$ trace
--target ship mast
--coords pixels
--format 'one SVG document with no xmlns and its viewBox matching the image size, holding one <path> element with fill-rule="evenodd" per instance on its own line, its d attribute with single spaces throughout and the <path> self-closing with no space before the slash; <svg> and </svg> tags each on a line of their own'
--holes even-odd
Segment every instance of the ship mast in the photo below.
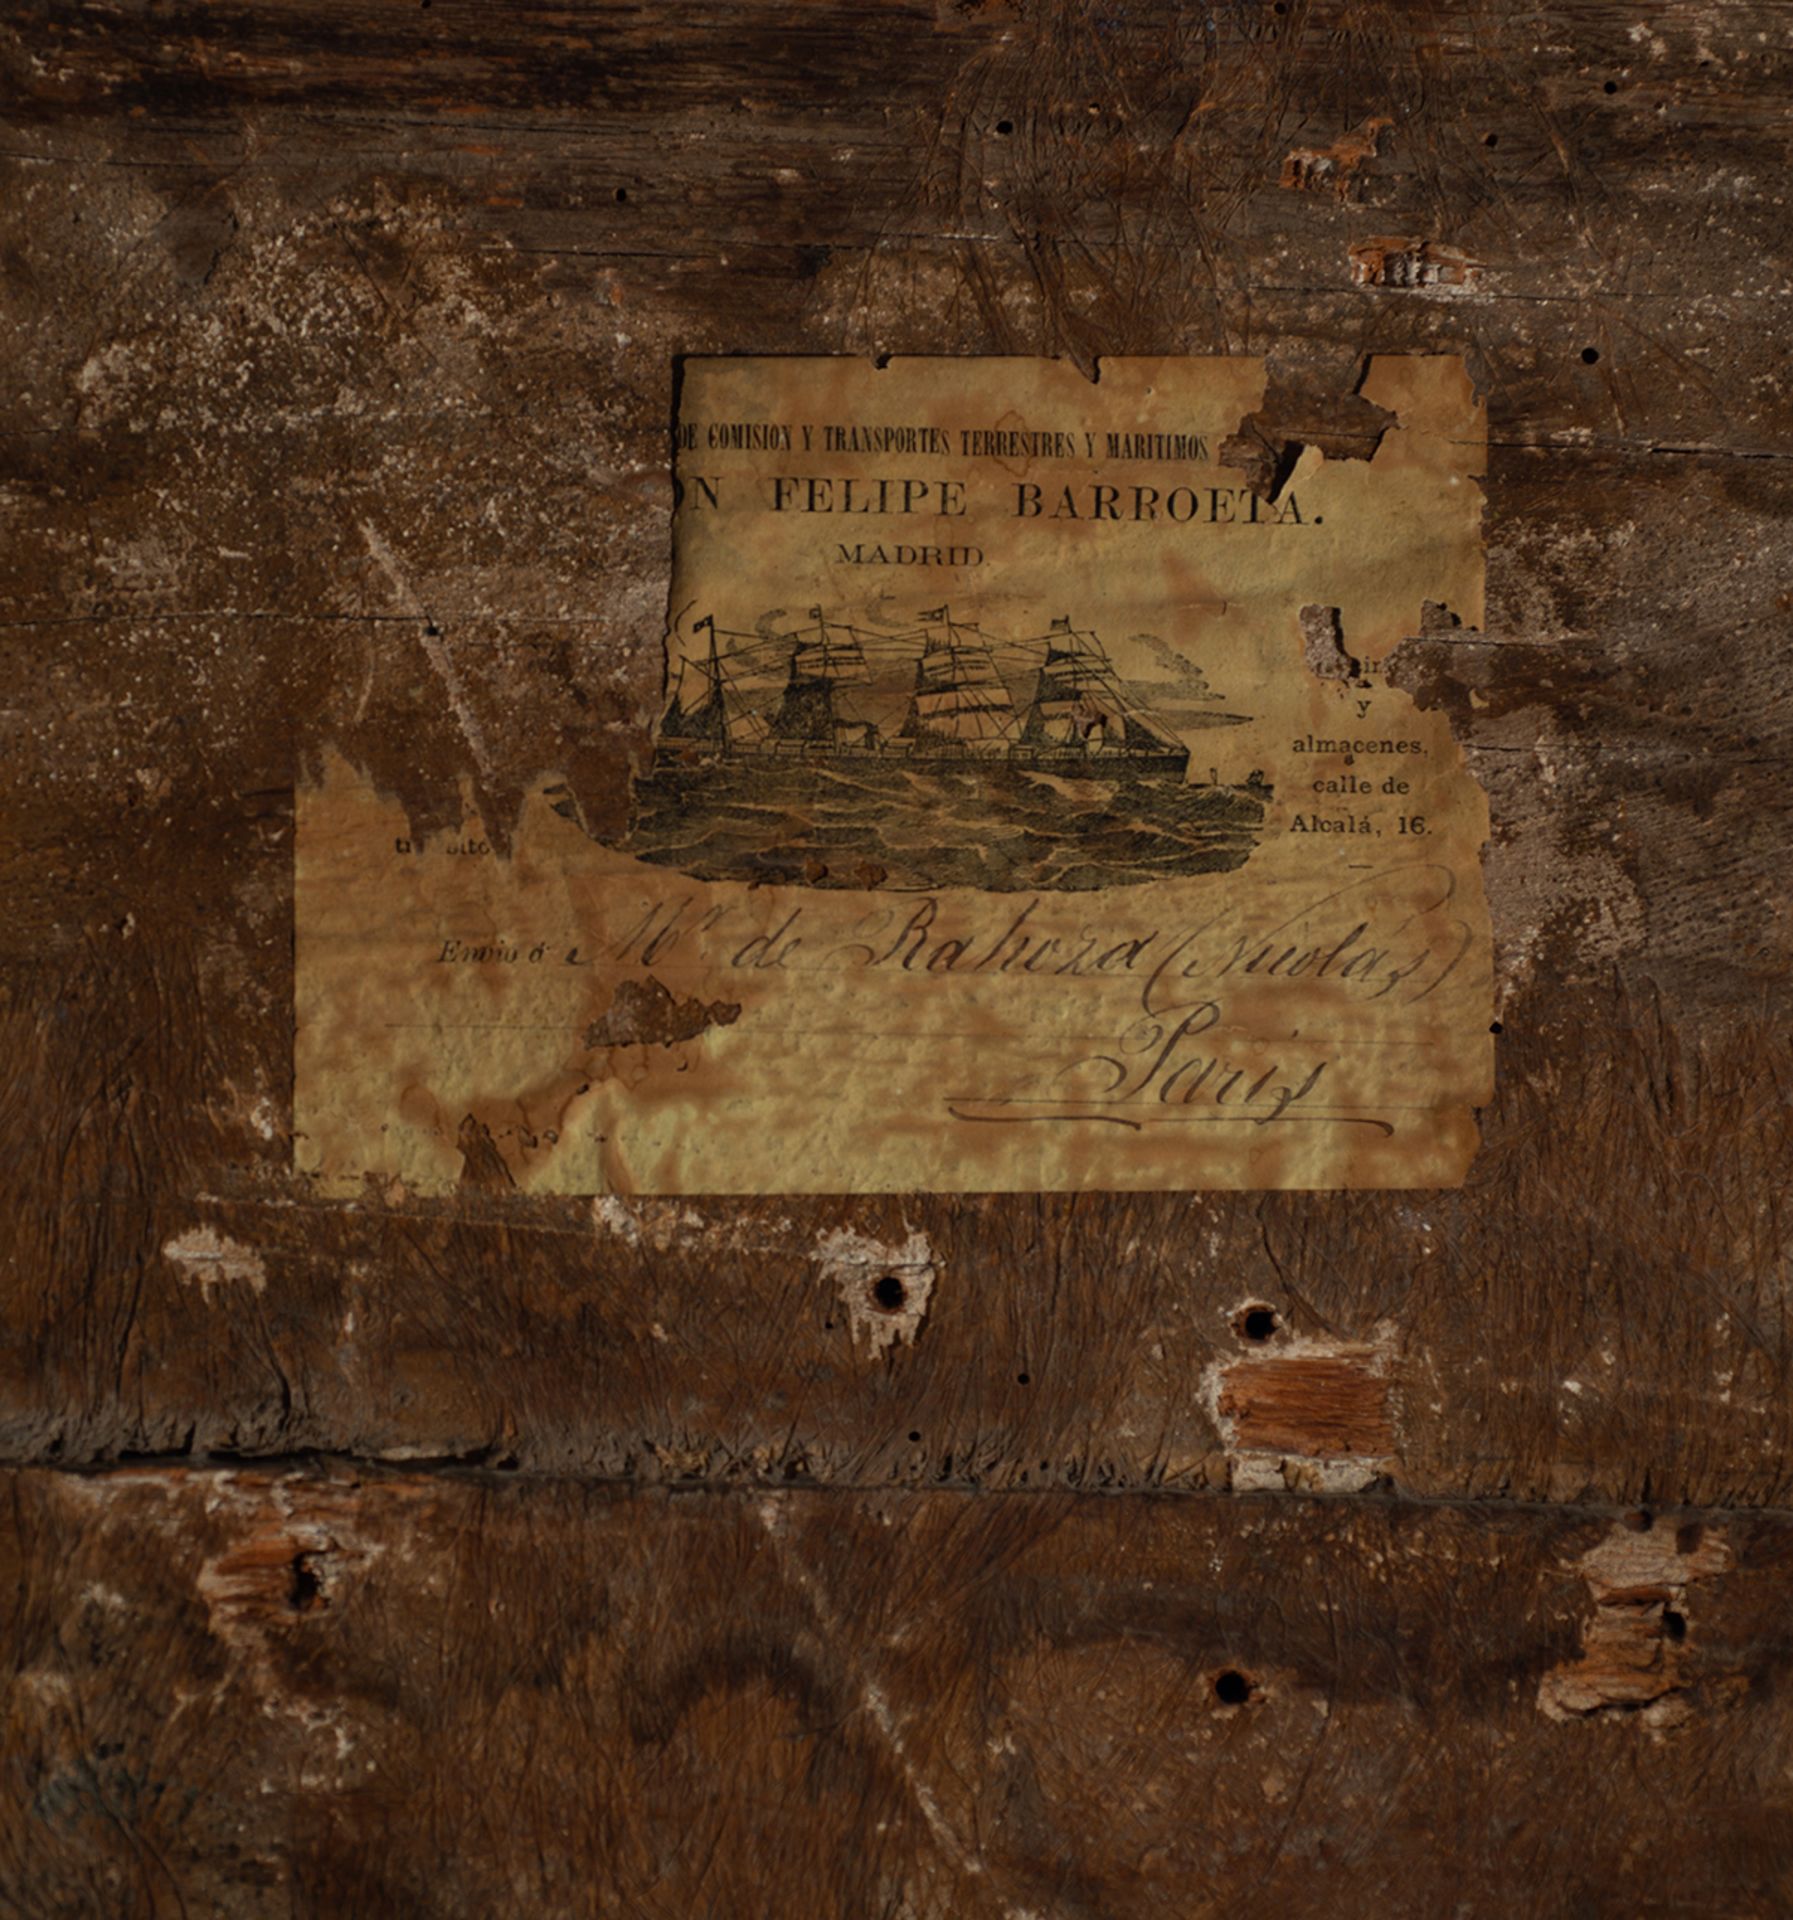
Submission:
<svg viewBox="0 0 1793 1920">
<path fill-rule="evenodd" d="M 868 683 L 870 675 L 857 632 L 849 624 L 844 641 L 833 636 L 822 608 L 809 609 L 815 637 L 787 636 L 793 645 L 783 697 L 770 725 L 771 739 L 822 747 L 872 744 L 876 730 L 866 721 L 844 720 L 836 711 L 834 700 L 836 686 Z"/>
<path fill-rule="evenodd" d="M 719 751 L 727 751 L 728 735 L 724 681 L 719 652 L 717 631 L 712 615 L 694 624 L 693 632 L 709 631 L 709 655 L 707 663 L 693 661 L 688 655 L 681 659 L 678 679 L 659 731 L 665 738 L 712 742 Z M 683 699 L 685 674 L 695 665 L 706 682 L 705 690 L 695 704 L 686 706 Z"/>
<path fill-rule="evenodd" d="M 857 632 L 849 625 L 844 626 L 845 640 L 837 640 L 831 632 L 823 610 L 817 607 L 810 609 L 809 617 L 815 624 L 815 638 L 798 640 L 791 662 L 791 680 L 808 679 L 824 680 L 832 684 L 861 684 L 869 680 L 868 668 Z"/>
<path fill-rule="evenodd" d="M 726 754 L 728 746 L 728 733 L 724 683 L 719 651 L 718 637 L 713 615 L 706 617 L 710 639 L 708 673 L 710 690 L 709 703 L 714 716 L 714 728 L 719 750 Z"/>
<path fill-rule="evenodd" d="M 1180 744 L 1170 732 L 1124 691 L 1112 662 L 1095 633 L 1076 630 L 1067 616 L 1058 616 L 1043 639 L 1046 651 L 1021 737 L 1030 743 L 1083 748 L 1087 751 L 1176 750 Z"/>
</svg>

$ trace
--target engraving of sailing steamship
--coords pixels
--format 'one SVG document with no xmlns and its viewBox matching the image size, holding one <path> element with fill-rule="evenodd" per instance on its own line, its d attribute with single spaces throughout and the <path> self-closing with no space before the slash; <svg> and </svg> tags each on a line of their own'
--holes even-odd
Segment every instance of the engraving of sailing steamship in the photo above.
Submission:
<svg viewBox="0 0 1793 1920">
<path fill-rule="evenodd" d="M 1088 889 L 1239 866 L 1251 853 L 1271 791 L 1258 773 L 1237 784 L 1189 779 L 1190 750 L 1117 669 L 1096 634 L 1060 615 L 1045 633 L 1017 642 L 995 640 L 942 605 L 902 632 L 874 632 L 810 609 L 807 625 L 786 631 L 726 631 L 707 616 L 693 630 L 708 641 L 706 654 L 686 657 L 675 672 L 649 771 L 637 781 L 629 853 L 703 877 L 839 886 Z M 1199 724 L 1235 723 L 1241 715 L 1202 716 Z"/>
</svg>

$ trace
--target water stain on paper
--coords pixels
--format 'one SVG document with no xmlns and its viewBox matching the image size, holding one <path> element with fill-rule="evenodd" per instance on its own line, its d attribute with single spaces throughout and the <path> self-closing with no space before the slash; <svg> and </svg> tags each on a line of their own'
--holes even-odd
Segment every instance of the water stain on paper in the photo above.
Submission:
<svg viewBox="0 0 1793 1920">
<path fill-rule="evenodd" d="M 1433 602 L 1480 623 L 1483 419 L 1459 360 L 1375 359 L 1361 392 L 1382 425 L 1361 458 L 1299 452 L 1270 504 L 1221 461 L 1231 429 L 1264 401 L 1263 364 L 1241 360 L 1110 361 L 1096 384 L 1051 361 L 692 361 L 684 370 L 665 686 L 625 832 L 608 844 L 585 830 L 573 790 L 547 773 L 499 853 L 469 800 L 452 844 L 418 840 L 402 810 L 337 757 L 298 802 L 296 1152 L 326 1192 L 353 1193 L 369 1174 L 443 1192 L 467 1177 L 528 1191 L 612 1194 L 1437 1186 L 1462 1180 L 1491 1083 L 1491 941 L 1479 863 L 1488 811 L 1440 712 L 1422 712 L 1381 670 Z"/>
</svg>

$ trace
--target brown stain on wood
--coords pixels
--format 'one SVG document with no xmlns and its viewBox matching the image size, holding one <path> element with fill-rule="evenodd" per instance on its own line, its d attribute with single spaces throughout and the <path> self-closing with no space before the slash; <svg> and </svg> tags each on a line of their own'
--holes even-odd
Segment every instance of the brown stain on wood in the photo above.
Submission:
<svg viewBox="0 0 1793 1920">
<path fill-rule="evenodd" d="M 530 1911 L 1183 1915 L 1774 1913 L 1792 1876 L 1783 1649 L 1792 1596 L 1787 1049 L 1787 668 L 1769 636 L 1787 608 L 1785 67 L 1766 8 L 1548 6 L 1534 53 L 1501 9 L 964 7 L 594 10 L 587 30 L 523 11 L 290 3 L 255 10 L 15 10 L 0 47 L 16 110 L 0 287 L 19 345 L 8 402 L 6 925 L 0 956 L 4 1428 L 12 1469 L 0 1505 L 7 1786 L 0 1790 L 0 1900 L 26 1913 L 422 1916 Z M 1377 351 L 1472 351 L 1491 398 L 1489 625 L 1409 641 L 1400 669 L 1466 742 L 1496 821 L 1486 862 L 1501 948 L 1500 1075 L 1470 1186 L 1417 1212 L 1404 1196 L 684 1201 L 599 1238 L 584 1207 L 479 1184 L 436 1206 L 393 1191 L 322 1207 L 289 1172 L 292 787 L 333 739 L 427 832 L 456 825 L 473 752 L 388 591 L 338 544 L 370 512 L 428 595 L 494 756 L 492 810 L 521 807 L 541 761 L 616 833 L 658 696 L 670 364 L 683 351 L 1176 352 L 1265 345 L 1318 400 L 1242 455 L 1262 489 L 1349 393 L 1370 319 Z M 1246 1294 L 1345 1343 L 1399 1325 L 1403 1492 L 1348 1501 L 1214 1496 L 1225 1437 L 1189 1390 Z M 923 1231 L 953 1277 L 952 1303 L 894 1369 L 865 1369 L 811 1252 L 843 1225 L 891 1245 Z M 217 1467 L 158 1491 L 119 1452 L 428 1458 L 432 1468 L 348 1476 L 345 1527 L 229 1506 Z M 1365 254 L 1332 192 L 1280 190 L 1278 162 L 1309 129 L 1351 125 L 1369 99 L 1400 120 L 1399 150 L 1356 171 Z M 1584 1564 L 1639 1499 L 1699 1504 L 1728 1566 Z M 257 1255 L 267 1284 L 203 1288 L 159 1251 L 202 1218 Z M 778 1553 L 753 1511 L 772 1486 L 802 1486 Z M 1260 1689 L 1249 1710 L 1214 1701 L 1228 1669 Z M 1276 1442 L 1320 1438 L 1303 1393 Z M 1681 1700 L 1688 1716 L 1661 1741 L 1628 1737 Z M 651 1447 L 695 1470 L 668 1499 Z"/>
<path fill-rule="evenodd" d="M 893 1876 L 928 1920 L 1064 1910 L 1065 1887 L 1102 1889 L 1085 1911 L 1143 1920 L 1242 1908 L 1234 1889 L 1259 1889 L 1262 1913 L 1438 1915 L 1485 1887 L 1480 1912 L 1509 1911 L 1515 1884 L 1608 1884 L 1621 1910 L 1725 1911 L 1738 1849 L 1769 1879 L 1793 1871 L 1793 1837 L 1749 1772 L 1703 1787 L 1712 1753 L 1778 1753 L 1793 1714 L 1772 1684 L 1793 1550 L 1785 1516 L 1750 1518 L 1725 1575 L 1700 1575 L 1688 1638 L 1754 1649 L 1735 1663 L 1751 1686 L 1683 1739 L 1627 1740 L 1624 1758 L 1553 1721 L 1516 1688 L 1573 1652 L 1562 1579 L 1609 1524 L 1574 1511 L 1191 1497 L 972 1499 L 944 1491 L 625 1489 L 489 1471 L 356 1473 L 325 1462 L 304 1473 L 167 1470 L 91 1480 L 39 1470 L 0 1473 L 0 1565 L 28 1561 L 30 1580 L 0 1584 L 8 1651 L 8 1762 L 22 1788 L 1 1803 L 0 1882 L 27 1912 L 94 1911 L 85 1889 L 117 1880 L 109 1915 L 176 1914 L 159 1859 L 191 1912 L 247 1916 L 541 1912 L 766 1913 L 876 1914 Z M 291 1604 L 291 1557 L 316 1553 L 322 1604 Z M 1362 1829 L 1367 1778 L 1387 1838 L 1373 1849 L 1339 1844 Z M 1448 1848 L 1393 1837 L 1437 1825 L 1440 1805 L 1460 1810 Z M 456 1844 L 388 1818 L 389 1802 L 429 1813 Z M 523 1818 L 492 1796 L 499 1762 Z"/>
<path fill-rule="evenodd" d="M 1389 1380 L 1383 1370 L 1384 1355 L 1373 1347 L 1333 1352 L 1244 1358 L 1221 1371 L 1217 1406 L 1235 1450 L 1320 1458 L 1388 1456 L 1394 1449 Z"/>
</svg>

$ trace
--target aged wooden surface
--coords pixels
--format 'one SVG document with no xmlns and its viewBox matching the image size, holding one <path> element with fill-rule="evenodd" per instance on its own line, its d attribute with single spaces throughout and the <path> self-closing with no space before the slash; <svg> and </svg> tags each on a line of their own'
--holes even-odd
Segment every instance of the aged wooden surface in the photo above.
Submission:
<svg viewBox="0 0 1793 1920">
<path fill-rule="evenodd" d="M 0 1433 L 8 1461 L 0 1904 L 23 1914 L 1773 1914 L 1793 1904 L 1784 1665 L 1790 1612 L 1789 920 L 1788 15 L 1773 5 L 1122 5 L 1119 0 L 483 9 L 461 1 L 15 5 L 0 20 L 1 640 L 6 662 L 0 950 Z M 1273 377 L 1236 455 L 1268 487 L 1302 445 L 1360 458 L 1367 354 L 1465 352 L 1491 409 L 1487 630 L 1418 619 L 1398 674 L 1450 717 L 1494 813 L 1486 864 L 1500 963 L 1500 1084 L 1467 1187 L 1451 1194 L 694 1203 L 527 1201 L 503 1190 L 471 1138 L 462 1196 L 320 1205 L 290 1173 L 291 795 L 336 749 L 401 797 L 419 833 L 455 823 L 464 781 L 499 830 L 543 769 L 570 779 L 591 819 L 620 821 L 658 696 L 675 360 L 695 352 L 1266 352 Z M 934 1284 L 906 1339 L 873 1345 L 864 1290 L 921 1234 Z"/>
<path fill-rule="evenodd" d="M 26 1569 L 0 1596 L 13 1662 L 0 1864 L 28 1912 L 865 1915 L 1784 1913 L 1793 1885 L 1793 1719 L 1786 1698 L 1793 1543 L 1785 1517 L 1614 1519 L 1585 1512 L 1245 1496 L 1222 1500 L 714 1490 L 678 1495 L 523 1478 L 196 1471 L 181 1466 L 111 1475 L 13 1473 L 1 1536 Z"/>
</svg>

